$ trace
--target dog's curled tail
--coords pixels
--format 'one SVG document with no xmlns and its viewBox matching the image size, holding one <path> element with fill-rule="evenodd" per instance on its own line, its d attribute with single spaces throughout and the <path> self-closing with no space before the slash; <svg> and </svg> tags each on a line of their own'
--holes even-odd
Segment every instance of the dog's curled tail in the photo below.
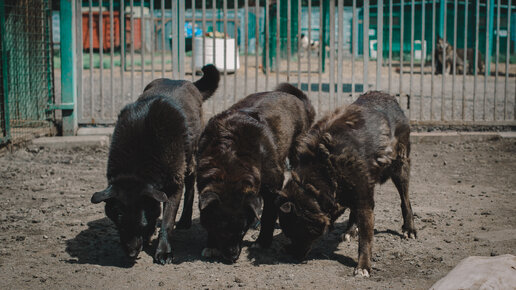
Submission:
<svg viewBox="0 0 516 290">
<path fill-rule="evenodd" d="M 194 84 L 200 92 L 202 96 L 204 101 L 211 97 L 214 93 L 217 90 L 220 78 L 220 73 L 214 65 L 210 64 L 206 65 L 202 68 L 203 75 L 201 79 L 197 80 Z"/>
<path fill-rule="evenodd" d="M 301 90 L 294 86 L 288 83 L 281 83 L 276 87 L 275 91 L 284 92 L 295 96 L 299 99 L 304 102 L 306 112 L 309 119 L 309 120 L 310 125 L 313 121 L 315 117 L 315 111 L 309 99 L 306 94 L 304 94 Z"/>
</svg>

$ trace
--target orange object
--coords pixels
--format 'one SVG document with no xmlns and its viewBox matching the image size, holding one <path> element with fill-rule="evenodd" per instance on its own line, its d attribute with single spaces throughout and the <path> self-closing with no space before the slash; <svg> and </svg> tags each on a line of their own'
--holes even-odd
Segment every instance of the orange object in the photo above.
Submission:
<svg viewBox="0 0 516 290">
<path fill-rule="evenodd" d="M 135 50 L 140 50 L 142 47 L 141 26 L 141 18 L 133 18 L 134 30 L 134 37 L 133 41 L 134 41 L 133 45 Z M 126 30 L 125 37 L 126 42 L 127 46 L 127 50 L 131 48 L 131 32 L 132 34 L 131 28 L 131 24 L 130 17 L 126 15 L 125 32 Z"/>
<path fill-rule="evenodd" d="M 111 49 L 110 26 L 110 19 L 108 10 L 107 11 L 102 12 L 102 22 L 103 26 L 102 37 L 103 41 L 102 46 L 104 51 Z M 83 50 L 90 50 L 89 19 L 89 13 L 85 11 L 82 15 L 82 22 Z M 92 48 L 98 50 L 100 46 L 99 43 L 100 36 L 99 31 L 99 12 L 92 12 L 92 16 L 93 42 Z M 113 11 L 113 30 L 114 40 L 113 38 L 114 47 L 116 48 L 120 47 L 121 42 L 120 39 L 120 20 L 118 11 Z"/>
</svg>

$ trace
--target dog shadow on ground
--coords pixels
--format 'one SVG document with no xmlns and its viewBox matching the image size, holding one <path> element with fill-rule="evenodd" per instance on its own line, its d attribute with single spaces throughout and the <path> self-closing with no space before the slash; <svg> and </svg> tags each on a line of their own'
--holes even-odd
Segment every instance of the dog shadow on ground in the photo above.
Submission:
<svg viewBox="0 0 516 290">
<path fill-rule="evenodd" d="M 200 224 L 199 218 L 192 219 L 192 226 L 188 229 L 175 229 L 173 233 L 172 243 L 173 257 L 173 264 L 180 264 L 186 262 L 190 262 L 198 260 L 201 260 L 201 254 L 203 247 L 206 243 L 207 235 L 205 231 Z M 155 234 L 150 246 L 145 247 L 143 251 L 152 258 L 158 245 L 158 238 Z M 160 223 L 158 223 L 158 230 L 160 227 Z"/>
<path fill-rule="evenodd" d="M 248 259 L 250 259 L 254 265 L 266 264 L 289 263 L 305 263 L 310 260 L 335 260 L 344 265 L 350 267 L 355 267 L 357 264 L 353 258 L 337 254 L 336 252 L 340 243 L 340 235 L 344 230 L 347 222 L 340 223 L 336 223 L 333 231 L 319 239 L 313 246 L 312 249 L 305 259 L 301 260 L 295 259 L 287 253 L 284 248 L 291 241 L 282 233 L 281 233 L 273 237 L 273 243 L 269 249 L 253 248 L 249 247 L 249 252 Z"/>
<path fill-rule="evenodd" d="M 88 228 L 80 233 L 75 237 L 66 241 L 66 252 L 72 257 L 78 258 L 77 260 L 73 259 L 68 260 L 69 263 L 88 264 L 94 264 L 104 266 L 112 266 L 124 268 L 128 268 L 134 266 L 134 261 L 128 258 L 125 254 L 119 243 L 119 238 L 117 230 L 111 221 L 107 218 L 103 218 L 94 221 L 88 222 Z"/>
<path fill-rule="evenodd" d="M 334 223 L 334 229 L 314 243 L 312 249 L 305 259 L 298 260 L 289 255 L 284 248 L 290 241 L 283 233 L 277 234 L 273 239 L 273 243 L 269 249 L 255 248 L 251 247 L 252 242 L 248 242 L 248 255 L 247 257 L 253 265 L 268 264 L 289 263 L 300 264 L 305 263 L 310 260 L 333 260 L 337 261 L 343 265 L 353 268 L 357 266 L 356 257 L 350 257 L 336 253 L 340 244 L 345 242 L 341 241 L 341 235 L 345 230 L 347 225 L 347 221 Z M 374 230 L 374 235 L 391 235 L 403 238 L 402 234 L 393 230 L 388 229 L 381 231 Z M 350 243 L 358 243 L 358 237 L 354 237 Z"/>
<path fill-rule="evenodd" d="M 88 228 L 82 231 L 75 237 L 66 241 L 66 252 L 72 257 L 77 259 L 69 259 L 67 263 L 92 264 L 103 266 L 111 266 L 123 268 L 131 268 L 138 260 L 133 260 L 127 257 L 119 242 L 119 234 L 114 224 L 107 218 L 102 218 L 88 223 Z M 206 239 L 206 235 L 197 218 L 193 221 L 190 229 L 180 230 L 176 228 L 172 241 L 172 245 L 174 256 L 173 263 L 178 264 L 201 259 L 201 252 Z M 154 235 L 150 245 L 146 245 L 139 256 L 146 255 L 153 257 L 157 246 L 157 235 Z M 158 229 L 160 222 L 158 221 Z"/>
</svg>

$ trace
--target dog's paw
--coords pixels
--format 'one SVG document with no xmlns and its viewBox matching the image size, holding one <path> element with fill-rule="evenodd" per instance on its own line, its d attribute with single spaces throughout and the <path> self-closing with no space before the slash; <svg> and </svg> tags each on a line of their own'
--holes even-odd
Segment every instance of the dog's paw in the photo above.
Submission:
<svg viewBox="0 0 516 290">
<path fill-rule="evenodd" d="M 415 230 L 408 230 L 404 229 L 403 232 L 403 237 L 406 239 L 415 239 L 417 238 L 417 234 Z"/>
<path fill-rule="evenodd" d="M 201 253 L 201 256 L 205 258 L 208 258 L 221 256 L 221 254 L 219 250 L 215 248 L 204 248 Z"/>
<path fill-rule="evenodd" d="M 343 241 L 350 242 L 352 238 L 355 238 L 358 234 L 358 228 L 354 228 L 347 231 L 341 235 L 341 240 Z"/>
<path fill-rule="evenodd" d="M 365 277 L 370 277 L 369 271 L 366 269 L 356 268 L 354 271 L 354 275 L 356 276 Z"/>
</svg>

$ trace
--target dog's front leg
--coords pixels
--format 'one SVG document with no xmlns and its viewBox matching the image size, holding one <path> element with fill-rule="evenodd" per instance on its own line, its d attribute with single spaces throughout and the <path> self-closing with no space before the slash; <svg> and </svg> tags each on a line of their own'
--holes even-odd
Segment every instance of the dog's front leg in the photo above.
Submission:
<svg viewBox="0 0 516 290">
<path fill-rule="evenodd" d="M 159 235 L 159 240 L 157 248 L 154 257 L 154 261 L 158 263 L 163 265 L 172 263 L 173 256 L 171 242 L 172 234 L 175 224 L 175 220 L 181 197 L 183 190 L 183 185 L 172 191 L 165 191 L 168 192 L 173 192 L 168 201 L 164 203 L 163 208 L 163 216 L 162 223 Z"/>
</svg>

